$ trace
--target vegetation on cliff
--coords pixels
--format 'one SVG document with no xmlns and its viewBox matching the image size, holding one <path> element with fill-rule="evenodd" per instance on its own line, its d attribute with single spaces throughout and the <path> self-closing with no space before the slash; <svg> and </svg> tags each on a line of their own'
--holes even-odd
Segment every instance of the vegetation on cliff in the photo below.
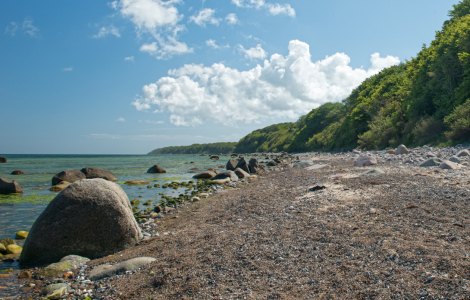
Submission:
<svg viewBox="0 0 470 300">
<path fill-rule="evenodd" d="M 156 149 L 147 154 L 151 155 L 164 154 L 197 154 L 202 153 L 213 154 L 217 154 L 221 153 L 226 154 L 233 153 L 234 150 L 237 144 L 236 142 L 221 142 L 219 143 L 195 144 L 188 146 L 173 146 L 161 148 Z"/>
</svg>

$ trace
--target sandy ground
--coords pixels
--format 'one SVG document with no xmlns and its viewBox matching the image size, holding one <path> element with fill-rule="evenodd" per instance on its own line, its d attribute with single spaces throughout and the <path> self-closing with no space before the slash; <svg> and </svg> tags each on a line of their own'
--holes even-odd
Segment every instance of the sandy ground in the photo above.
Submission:
<svg viewBox="0 0 470 300">
<path fill-rule="evenodd" d="M 109 257 L 89 262 L 90 266 L 144 256 L 154 257 L 158 260 L 142 271 L 92 284 L 112 287 L 101 293 L 95 293 L 93 298 L 120 299 L 399 299 L 470 299 L 470 272 L 469 215 L 470 207 L 469 176 L 466 169 L 449 170 L 383 163 L 373 167 L 353 167 L 353 160 L 342 160 L 337 157 L 313 157 L 316 163 L 330 165 L 321 169 L 287 168 L 265 173 L 244 187 L 219 194 L 189 205 L 157 221 L 157 228 L 161 235 L 142 242 L 138 245 Z M 381 167 L 385 174 L 373 176 L 359 176 L 363 171 Z M 35 299 L 42 286 L 40 281 L 36 280 L 36 286 L 25 298 L 31 297 Z"/>
</svg>

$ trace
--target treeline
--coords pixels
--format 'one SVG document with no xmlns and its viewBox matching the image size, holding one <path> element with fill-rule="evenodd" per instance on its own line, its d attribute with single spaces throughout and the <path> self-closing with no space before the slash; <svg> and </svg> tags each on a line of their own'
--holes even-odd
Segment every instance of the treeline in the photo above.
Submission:
<svg viewBox="0 0 470 300">
<path fill-rule="evenodd" d="M 198 154 L 202 153 L 211 154 L 220 154 L 218 153 L 226 154 L 233 153 L 234 150 L 237 144 L 236 142 L 221 142 L 219 143 L 195 144 L 188 146 L 173 146 L 161 148 L 156 149 L 147 154 L 151 155 L 164 154 Z"/>
<path fill-rule="evenodd" d="M 189 146 L 191 153 L 212 152 L 212 153 L 291 152 L 348 150 L 358 147 L 366 149 L 380 149 L 405 144 L 411 146 L 427 144 L 448 145 L 470 140 L 470 0 L 464 0 L 453 6 L 448 15 L 450 19 L 444 22 L 442 29 L 436 32 L 435 39 L 429 46 L 424 45 L 416 57 L 399 65 L 385 69 L 378 74 L 367 79 L 341 102 L 324 104 L 302 117 L 296 122 L 276 124 L 254 131 L 243 138 L 237 143 L 220 143 L 207 145 L 229 144 L 235 148 L 226 151 Z M 186 147 L 167 147 L 166 153 L 183 153 L 183 150 L 172 150 Z"/>
<path fill-rule="evenodd" d="M 470 0 L 465 0 L 457 4 L 449 14 L 450 19 L 444 23 L 442 30 L 436 32 L 435 40 L 428 47 L 424 44 L 417 57 L 399 65 L 388 68 L 366 80 L 340 103 L 327 103 L 313 110 L 294 123 L 285 123 L 274 125 L 255 131 L 241 139 L 235 150 L 237 152 L 283 152 L 347 150 L 357 147 L 368 149 L 378 149 L 397 146 L 402 143 L 409 145 L 436 144 L 444 145 L 470 140 Z"/>
</svg>

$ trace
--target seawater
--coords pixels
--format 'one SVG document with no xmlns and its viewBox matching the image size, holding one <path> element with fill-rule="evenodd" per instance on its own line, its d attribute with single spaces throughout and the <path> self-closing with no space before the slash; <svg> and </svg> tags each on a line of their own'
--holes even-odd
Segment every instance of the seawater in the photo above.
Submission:
<svg viewBox="0 0 470 300">
<path fill-rule="evenodd" d="M 15 238 L 16 232 L 22 230 L 29 231 L 34 222 L 48 204 L 58 193 L 50 191 L 52 176 L 66 169 L 75 169 L 80 170 L 85 167 L 96 167 L 109 170 L 119 178 L 117 184 L 121 186 L 130 200 L 140 199 L 139 210 L 148 208 L 142 204 L 150 199 L 156 206 L 161 200 L 160 192 L 170 196 L 177 196 L 181 191 L 153 187 L 157 183 L 161 185 L 175 181 L 190 181 L 194 173 L 189 172 L 191 168 L 198 168 L 198 172 L 212 168 L 216 169 L 223 166 L 230 157 L 221 155 L 219 161 L 212 161 L 208 156 L 190 155 L 7 155 L 1 154 L 7 158 L 7 163 L 0 163 L 0 176 L 18 181 L 24 189 L 24 193 L 20 195 L 0 195 L 0 238 Z M 146 185 L 140 186 L 128 185 L 123 182 L 134 179 L 149 180 L 153 188 L 148 189 Z M 148 174 L 147 169 L 156 164 L 165 169 L 168 173 L 160 174 Z M 0 262 L 0 270 L 16 267 L 16 263 L 10 264 Z M 10 175 L 13 170 L 22 170 L 25 175 Z M 18 245 L 22 245 L 24 241 L 17 240 Z"/>
</svg>

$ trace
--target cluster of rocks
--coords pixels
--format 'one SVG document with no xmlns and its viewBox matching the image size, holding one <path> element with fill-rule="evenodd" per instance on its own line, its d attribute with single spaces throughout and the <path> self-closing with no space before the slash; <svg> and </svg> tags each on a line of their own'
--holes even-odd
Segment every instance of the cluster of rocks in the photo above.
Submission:
<svg viewBox="0 0 470 300">
<path fill-rule="evenodd" d="M 264 165 L 260 164 L 256 158 L 251 158 L 249 162 L 243 157 L 239 159 L 232 158 L 227 162 L 226 167 L 226 171 L 221 172 L 217 170 L 206 171 L 195 175 L 194 174 L 193 178 L 198 179 L 208 179 L 211 183 L 218 184 L 223 184 L 231 182 L 236 182 L 240 179 L 249 178 L 253 176 L 261 170 L 265 170 Z"/>
</svg>

